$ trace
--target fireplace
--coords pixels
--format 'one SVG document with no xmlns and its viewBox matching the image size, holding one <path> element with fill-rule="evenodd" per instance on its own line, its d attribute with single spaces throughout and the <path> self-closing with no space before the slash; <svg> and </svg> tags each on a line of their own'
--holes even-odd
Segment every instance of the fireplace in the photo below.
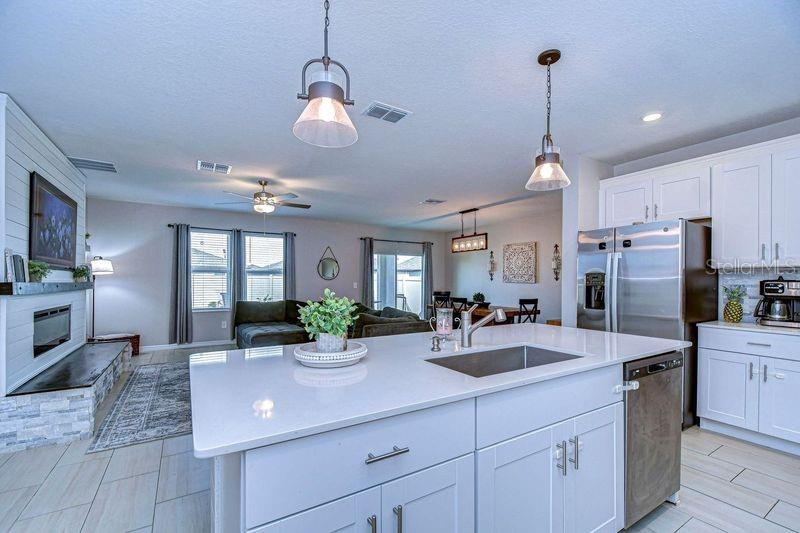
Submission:
<svg viewBox="0 0 800 533">
<path fill-rule="evenodd" d="M 34 312 L 33 352 L 35 357 L 39 356 L 60 345 L 67 342 L 71 339 L 71 305 L 67 305 L 42 310 Z"/>
</svg>

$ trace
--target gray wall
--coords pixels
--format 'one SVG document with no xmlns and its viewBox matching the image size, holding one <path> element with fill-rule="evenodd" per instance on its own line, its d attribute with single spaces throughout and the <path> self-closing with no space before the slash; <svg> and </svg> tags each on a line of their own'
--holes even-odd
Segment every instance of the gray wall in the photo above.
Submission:
<svg viewBox="0 0 800 533">
<path fill-rule="evenodd" d="M 488 233 L 489 250 L 477 252 L 448 253 L 448 268 L 453 296 L 472 298 L 474 292 L 483 292 L 489 302 L 499 305 L 517 306 L 519 298 L 539 298 L 539 307 L 542 311 L 540 321 L 561 317 L 561 282 L 554 281 L 551 266 L 553 245 L 557 243 L 561 246 L 561 212 L 559 210 L 545 215 L 514 219 L 502 224 L 479 227 L 479 231 Z M 506 244 L 537 241 L 538 262 L 537 269 L 537 283 L 533 284 L 503 283 L 503 246 Z M 488 274 L 489 251 L 494 251 L 496 264 L 494 280 L 490 282 Z M 461 235 L 459 231 L 449 237 Z"/>
<path fill-rule="evenodd" d="M 268 216 L 265 225 L 263 217 L 254 214 L 113 201 L 89 197 L 87 205 L 87 224 L 93 255 L 100 255 L 113 261 L 115 274 L 98 278 L 96 293 L 96 326 L 98 334 L 126 332 L 136 332 L 142 334 L 142 344 L 146 346 L 168 344 L 171 272 L 173 248 L 172 230 L 166 227 L 167 223 L 180 222 L 192 225 L 225 229 L 238 228 L 247 230 L 276 232 L 291 231 L 296 233 L 297 294 L 299 299 L 316 299 L 327 286 L 340 295 L 358 299 L 360 289 L 353 286 L 359 279 L 360 237 L 366 236 L 434 242 L 434 284 L 437 290 L 448 286 L 445 265 L 448 242 L 444 233 L 395 229 L 352 223 L 326 221 L 303 217 Z M 228 339 L 231 331 L 220 326 L 229 319 L 227 311 L 204 311 L 194 313 L 194 342 Z M 317 263 L 329 244 L 341 265 L 340 276 L 327 283 L 316 274 Z"/>
</svg>

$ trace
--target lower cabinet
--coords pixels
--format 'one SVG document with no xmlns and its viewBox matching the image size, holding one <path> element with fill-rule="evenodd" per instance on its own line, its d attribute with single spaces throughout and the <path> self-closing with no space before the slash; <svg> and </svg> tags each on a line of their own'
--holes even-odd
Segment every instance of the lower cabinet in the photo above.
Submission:
<svg viewBox="0 0 800 533">
<path fill-rule="evenodd" d="M 698 413 L 700 417 L 794 442 L 800 444 L 800 417 L 795 406 L 800 405 L 800 361 L 700 348 L 698 352 L 699 358 L 698 389 Z"/>
<path fill-rule="evenodd" d="M 758 404 L 760 367 L 759 356 L 700 348 L 698 352 L 699 369 L 698 376 L 698 412 L 699 416 L 743 428 L 757 430 L 759 423 L 759 411 Z"/>
<path fill-rule="evenodd" d="M 800 403 L 800 362 L 762 357 L 760 361 L 763 378 L 760 384 L 759 405 L 759 431 L 766 434 L 800 443 L 800 417 L 796 408 Z"/>
<path fill-rule="evenodd" d="M 261 533 L 329 533 L 338 532 L 365 533 L 466 533 L 474 531 L 474 454 L 460 458 L 398 479 L 295 515 L 249 531 Z"/>
<path fill-rule="evenodd" d="M 477 456 L 477 526 L 481 533 L 529 532 L 533 530 L 545 532 L 615 532 L 622 529 L 624 518 L 624 410 L 621 402 L 527 434 L 478 451 Z"/>
</svg>

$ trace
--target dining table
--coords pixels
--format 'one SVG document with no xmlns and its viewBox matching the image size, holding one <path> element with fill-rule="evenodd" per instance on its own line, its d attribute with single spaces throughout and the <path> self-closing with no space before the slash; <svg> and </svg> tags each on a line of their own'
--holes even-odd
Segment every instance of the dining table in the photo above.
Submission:
<svg viewBox="0 0 800 533">
<path fill-rule="evenodd" d="M 492 321 L 491 325 L 515 323 L 518 322 L 517 317 L 521 315 L 519 307 L 494 305 L 487 307 L 478 307 L 473 312 L 473 317 L 478 318 L 482 318 L 488 315 L 495 310 L 501 308 L 505 313 L 508 319 L 504 322 L 500 322 Z M 533 311 L 534 319 L 540 315 L 541 311 L 537 309 L 534 313 Z M 434 309 L 432 304 L 428 304 L 429 311 Z"/>
</svg>

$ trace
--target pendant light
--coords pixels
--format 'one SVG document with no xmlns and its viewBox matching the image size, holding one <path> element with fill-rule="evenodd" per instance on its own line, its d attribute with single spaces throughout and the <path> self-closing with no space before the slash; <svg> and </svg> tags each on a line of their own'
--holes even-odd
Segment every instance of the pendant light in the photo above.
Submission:
<svg viewBox="0 0 800 533">
<path fill-rule="evenodd" d="M 570 185 L 570 181 L 563 169 L 558 147 L 554 146 L 550 131 L 551 97 L 551 82 L 550 67 L 560 59 L 561 55 L 560 51 L 556 49 L 552 49 L 542 52 L 538 57 L 538 63 L 547 67 L 547 130 L 542 139 L 542 146 L 535 158 L 535 168 L 525 187 L 527 190 L 544 191 L 562 189 Z"/>
<path fill-rule="evenodd" d="M 309 60 L 302 68 L 302 92 L 297 94 L 297 98 L 309 102 L 293 126 L 293 132 L 296 137 L 306 143 L 321 147 L 334 148 L 346 147 L 356 142 L 358 138 L 357 132 L 344 107 L 346 105 L 353 105 L 354 101 L 350 99 L 350 80 L 348 71 L 341 63 L 330 58 L 328 54 L 328 29 L 330 24 L 329 13 L 330 5 L 329 0 L 325 0 L 324 5 L 325 12 L 324 25 L 324 53 L 322 58 Z M 314 63 L 320 63 L 325 67 L 323 71 L 312 74 L 311 84 L 307 86 L 306 82 L 307 68 Z M 335 80 L 333 74 L 330 70 L 331 65 L 338 66 L 345 75 L 345 89 Z"/>
<path fill-rule="evenodd" d="M 488 233 L 477 233 L 477 214 L 478 208 L 473 208 L 460 212 L 461 220 L 461 236 L 452 238 L 451 251 L 453 253 L 467 252 L 485 250 L 488 248 Z M 473 213 L 473 233 L 470 235 L 464 235 L 464 214 Z"/>
</svg>

